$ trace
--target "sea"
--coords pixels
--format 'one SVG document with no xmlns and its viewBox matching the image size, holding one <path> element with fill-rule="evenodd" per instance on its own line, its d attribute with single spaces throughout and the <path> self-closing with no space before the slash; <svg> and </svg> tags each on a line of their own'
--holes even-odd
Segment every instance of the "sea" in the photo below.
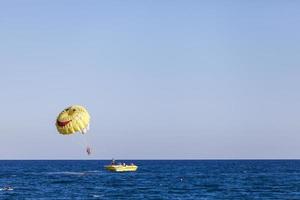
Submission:
<svg viewBox="0 0 300 200">
<path fill-rule="evenodd" d="M 114 200 L 123 199 L 166 199 L 170 200 L 189 199 L 193 200 L 197 199 L 210 200 L 221 199 L 219 200 L 248 199 L 268 199 L 273 200 L 277 199 L 300 200 L 300 160 L 129 160 L 120 160 L 120 162 L 133 163 L 139 166 L 137 172 L 127 172 L 119 173 L 106 171 L 103 166 L 111 162 L 107 160 L 16 160 L 7 161 L 3 160 L 0 163 L 0 199 L 52 200 L 53 199 L 110 199 Z"/>
</svg>

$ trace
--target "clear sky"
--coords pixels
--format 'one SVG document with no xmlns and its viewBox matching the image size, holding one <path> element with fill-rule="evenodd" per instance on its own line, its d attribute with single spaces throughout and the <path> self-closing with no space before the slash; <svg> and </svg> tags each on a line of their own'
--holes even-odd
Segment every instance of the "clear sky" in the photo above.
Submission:
<svg viewBox="0 0 300 200">
<path fill-rule="evenodd" d="M 0 1 L 0 98 L 1 105 L 0 124 L 0 159 L 104 159 L 108 158 L 157 159 L 275 158 L 300 158 L 299 144 L 300 138 L 300 20 L 300 1 L 195 1 L 95 1 L 64 1 L 57 0 L 37 1 L 12 1 Z M 89 139 L 94 151 L 93 157 L 87 157 L 82 147 L 71 137 L 59 135 L 56 130 L 55 121 L 57 115 L 62 109 L 73 104 L 80 104 L 88 108 L 92 117 Z"/>
</svg>

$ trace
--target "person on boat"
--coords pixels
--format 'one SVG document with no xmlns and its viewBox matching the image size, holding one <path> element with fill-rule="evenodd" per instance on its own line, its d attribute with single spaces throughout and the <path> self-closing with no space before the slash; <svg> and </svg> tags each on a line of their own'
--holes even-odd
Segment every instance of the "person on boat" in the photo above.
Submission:
<svg viewBox="0 0 300 200">
<path fill-rule="evenodd" d="M 86 149 L 87 154 L 90 155 L 91 153 L 91 148 L 88 146 Z"/>
<path fill-rule="evenodd" d="M 115 161 L 116 160 L 112 159 L 111 165 L 115 165 Z"/>
</svg>

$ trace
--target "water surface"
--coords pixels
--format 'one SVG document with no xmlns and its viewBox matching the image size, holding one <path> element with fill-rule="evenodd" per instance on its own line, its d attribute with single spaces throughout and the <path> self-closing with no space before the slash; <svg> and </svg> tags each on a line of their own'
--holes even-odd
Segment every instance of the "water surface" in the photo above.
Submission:
<svg viewBox="0 0 300 200">
<path fill-rule="evenodd" d="M 102 167 L 110 161 L 45 161 L 0 161 L 0 195 L 0 199 L 116 199 L 204 199 L 208 200 L 213 199 L 294 199 L 300 199 L 300 160 L 295 160 L 177 160 L 140 160 L 132 161 L 139 166 L 138 172 L 124 173 L 114 173 L 105 171 Z M 10 191 L 3 190 L 5 186 L 10 186 L 14 189 Z"/>
</svg>

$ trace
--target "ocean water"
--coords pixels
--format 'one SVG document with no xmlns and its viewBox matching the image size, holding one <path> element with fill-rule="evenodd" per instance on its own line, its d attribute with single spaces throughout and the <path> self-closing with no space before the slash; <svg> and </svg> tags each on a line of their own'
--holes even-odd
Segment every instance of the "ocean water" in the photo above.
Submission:
<svg viewBox="0 0 300 200">
<path fill-rule="evenodd" d="M 300 161 L 296 160 L 183 160 L 164 160 L 142 161 L 140 160 L 132 161 L 139 166 L 138 172 L 116 173 L 105 171 L 103 166 L 110 161 L 48 161 L 0 161 L 0 199 L 114 199 L 169 199 L 173 200 L 180 199 L 203 199 L 207 200 L 214 199 L 273 199 L 300 199 Z M 5 190 L 5 186 L 10 186 L 12 190 Z"/>
</svg>

